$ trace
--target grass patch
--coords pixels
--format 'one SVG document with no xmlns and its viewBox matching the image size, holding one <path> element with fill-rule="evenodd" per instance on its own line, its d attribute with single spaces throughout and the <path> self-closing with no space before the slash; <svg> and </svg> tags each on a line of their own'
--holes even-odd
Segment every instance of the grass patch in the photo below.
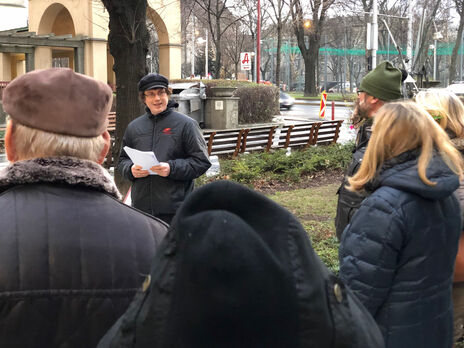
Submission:
<svg viewBox="0 0 464 348">
<path fill-rule="evenodd" d="M 268 196 L 273 200 L 287 209 L 294 215 L 295 215 L 308 233 L 311 239 L 313 247 L 316 252 L 329 269 L 337 274 L 339 269 L 338 254 L 338 248 L 339 244 L 335 234 L 334 218 L 336 209 L 336 192 L 340 183 L 333 183 L 333 184 L 312 188 L 295 190 L 284 192 L 278 192 Z"/>
<path fill-rule="evenodd" d="M 207 178 L 203 175 L 195 181 L 198 186 L 218 179 L 232 180 L 244 184 L 253 188 L 258 187 L 262 188 L 264 183 L 279 182 L 284 184 L 285 189 L 268 195 L 273 200 L 287 209 L 296 216 L 309 235 L 314 249 L 328 268 L 337 274 L 339 269 L 338 256 L 338 241 L 335 234 L 334 220 L 337 200 L 336 192 L 340 184 L 339 180 L 320 181 L 320 176 L 325 171 L 344 169 L 351 159 L 353 144 L 337 144 L 326 146 L 314 146 L 302 151 L 293 150 L 289 157 L 284 150 L 267 153 L 254 153 L 240 156 L 234 159 L 220 159 L 221 173 L 213 178 Z M 304 180 L 315 180 L 318 176 L 315 187 L 292 189 L 293 184 L 297 185 Z"/>
</svg>

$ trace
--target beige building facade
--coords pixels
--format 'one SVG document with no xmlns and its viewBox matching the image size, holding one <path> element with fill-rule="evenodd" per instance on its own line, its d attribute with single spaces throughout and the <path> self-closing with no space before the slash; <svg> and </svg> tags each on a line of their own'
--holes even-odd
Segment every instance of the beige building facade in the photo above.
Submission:
<svg viewBox="0 0 464 348">
<path fill-rule="evenodd" d="M 66 66 L 104 82 L 115 84 L 115 76 L 112 70 L 113 59 L 109 52 L 107 40 L 108 34 L 108 14 L 100 0 L 29 0 L 29 23 L 27 32 L 0 32 L 0 81 L 10 81 L 16 77 L 30 70 L 49 68 L 55 66 Z M 159 72 L 171 79 L 181 77 L 181 21 L 180 0 L 148 0 L 147 19 L 152 22 L 158 36 Z"/>
</svg>

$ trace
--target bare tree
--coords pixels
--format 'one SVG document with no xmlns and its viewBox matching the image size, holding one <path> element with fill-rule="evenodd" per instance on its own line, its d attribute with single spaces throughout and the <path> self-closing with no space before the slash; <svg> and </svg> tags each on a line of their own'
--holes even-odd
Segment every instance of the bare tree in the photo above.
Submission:
<svg viewBox="0 0 464 348">
<path fill-rule="evenodd" d="M 247 15 L 242 18 L 242 21 L 247 28 L 250 34 L 250 39 L 252 46 L 250 45 L 251 50 L 255 51 L 256 47 L 257 29 L 257 11 L 256 2 L 254 1 L 245 0 L 243 3 L 244 9 L 246 11 Z M 266 1 L 261 1 L 261 41 L 265 42 L 266 38 L 268 35 L 269 20 L 268 11 L 269 3 Z M 263 72 L 263 68 L 261 66 L 260 71 Z M 265 61 L 269 61 L 269 59 L 265 59 Z M 267 46 L 265 44 L 261 46 Z"/>
<path fill-rule="evenodd" d="M 456 63 L 458 50 L 461 45 L 464 26 L 464 0 L 454 0 L 455 8 L 460 17 L 459 25 L 456 39 L 455 44 L 452 51 L 449 74 L 451 82 L 456 78 Z"/>
<path fill-rule="evenodd" d="M 432 25 L 434 19 L 435 19 L 436 15 L 441 3 L 441 0 L 426 0 L 423 4 L 423 9 L 432 9 L 431 13 L 423 11 L 422 14 L 426 13 L 424 20 L 424 27 L 423 31 L 421 35 L 421 39 L 416 54 L 417 58 L 414 61 L 412 68 L 413 71 L 417 71 L 421 69 L 426 59 L 425 54 L 426 56 L 426 49 L 428 46 L 428 42 L 430 39 L 428 36 L 429 30 Z"/>
<path fill-rule="evenodd" d="M 230 29 L 226 34 L 225 47 L 224 53 L 227 57 L 232 63 L 234 71 L 235 79 L 237 79 L 239 69 L 240 59 L 240 53 L 244 50 L 246 39 L 250 37 L 245 34 L 241 27 L 240 22 L 236 22 Z"/>
<path fill-rule="evenodd" d="M 290 16 L 289 10 L 285 15 L 285 8 L 289 6 L 286 0 L 269 0 L 270 7 L 269 11 L 272 11 L 270 17 L 274 24 L 276 28 L 277 36 L 276 64 L 275 69 L 275 80 L 276 86 L 280 86 L 280 77 L 281 57 L 282 33 L 283 23 L 287 22 L 287 21 Z"/>
<path fill-rule="evenodd" d="M 307 96 L 316 94 L 316 67 L 318 62 L 321 34 L 327 11 L 336 0 L 308 0 L 311 13 L 306 14 L 303 10 L 302 0 L 291 0 L 291 11 L 293 22 L 293 26 L 298 45 L 303 57 L 305 65 L 305 84 L 304 95 Z M 311 17 L 311 25 L 309 29 L 305 28 L 304 24 L 306 15 Z"/>
<path fill-rule="evenodd" d="M 115 143 L 113 147 L 113 156 L 116 162 L 119 157 L 119 150 L 121 146 L 123 134 L 129 122 L 143 112 L 143 108 L 138 99 L 137 82 L 147 73 L 146 58 L 148 48 L 149 36 L 146 25 L 147 0 L 134 0 L 130 1 L 120 0 L 101 0 L 109 14 L 109 30 L 108 41 L 110 52 L 114 59 L 113 69 L 116 76 L 116 91 L 117 95 L 116 104 L 117 115 L 116 122 Z M 123 182 L 119 173 L 115 173 L 115 178 L 119 188 L 124 192 L 128 188 L 128 184 Z"/>
<path fill-rule="evenodd" d="M 223 36 L 230 27 L 242 19 L 246 15 L 238 16 L 233 14 L 237 12 L 238 3 L 240 2 L 233 0 L 193 0 L 196 8 L 195 13 L 200 21 L 209 27 L 209 31 L 215 48 L 215 57 L 216 61 L 213 67 L 214 69 L 214 74 L 215 78 L 219 78 L 220 76 L 222 65 L 221 66 L 222 52 L 222 40 Z M 202 12 L 205 16 L 199 15 L 198 11 Z"/>
</svg>

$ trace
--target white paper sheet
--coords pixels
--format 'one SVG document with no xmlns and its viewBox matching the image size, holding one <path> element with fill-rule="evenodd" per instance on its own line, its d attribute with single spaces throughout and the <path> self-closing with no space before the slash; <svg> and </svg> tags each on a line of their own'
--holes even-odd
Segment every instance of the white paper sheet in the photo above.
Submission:
<svg viewBox="0 0 464 348">
<path fill-rule="evenodd" d="M 127 146 L 124 146 L 124 150 L 134 164 L 141 166 L 143 170 L 148 170 L 151 175 L 158 175 L 155 173 L 149 169 L 154 166 L 159 164 L 155 154 L 151 151 L 141 151 L 131 148 Z"/>
</svg>

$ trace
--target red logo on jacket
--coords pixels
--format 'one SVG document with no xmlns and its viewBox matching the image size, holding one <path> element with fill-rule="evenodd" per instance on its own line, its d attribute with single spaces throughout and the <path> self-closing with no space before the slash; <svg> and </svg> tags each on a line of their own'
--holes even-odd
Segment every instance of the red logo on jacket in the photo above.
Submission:
<svg viewBox="0 0 464 348">
<path fill-rule="evenodd" d="M 172 134 L 171 129 L 172 128 L 166 128 L 161 131 L 165 134 Z"/>
</svg>

